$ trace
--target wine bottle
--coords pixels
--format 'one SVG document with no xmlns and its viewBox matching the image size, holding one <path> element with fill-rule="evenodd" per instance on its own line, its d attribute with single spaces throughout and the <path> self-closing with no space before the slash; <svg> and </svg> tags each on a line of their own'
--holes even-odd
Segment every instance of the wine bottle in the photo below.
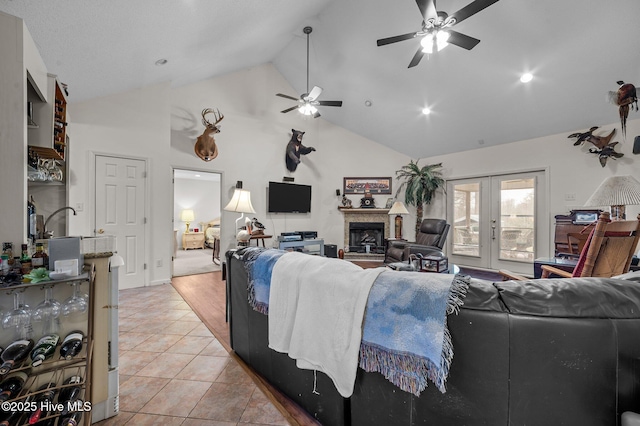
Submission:
<svg viewBox="0 0 640 426">
<path fill-rule="evenodd" d="M 79 397 L 82 390 L 82 377 L 77 375 L 70 377 L 63 382 L 63 386 L 69 386 L 61 388 L 58 398 L 58 403 L 63 404 L 61 412 L 61 416 L 65 416 L 70 412 L 72 407 L 72 403 L 78 400 Z"/>
<path fill-rule="evenodd" d="M 0 384 L 0 400 L 2 402 L 16 398 L 22 389 L 28 377 L 27 373 L 23 371 L 18 371 L 20 372 L 15 372 L 5 378 Z"/>
<path fill-rule="evenodd" d="M 81 423 L 80 422 L 83 414 L 83 411 L 80 410 L 69 413 L 69 415 L 62 418 L 61 419 L 59 423 L 60 426 L 76 426 Z M 80 403 L 83 401 L 77 401 Z"/>
<path fill-rule="evenodd" d="M 18 340 L 10 344 L 0 355 L 0 359 L 3 363 L 0 367 L 0 376 L 6 375 L 12 368 L 20 366 L 23 361 L 27 358 L 33 347 L 34 343 L 32 339 L 21 339 L 23 340 Z"/>
<path fill-rule="evenodd" d="M 36 409 L 30 413 L 28 420 L 29 425 L 35 424 L 39 422 L 41 418 L 46 417 L 53 406 L 53 402 L 56 392 L 56 383 L 51 382 L 43 385 L 37 390 L 38 393 L 35 398 L 36 405 Z"/>
<path fill-rule="evenodd" d="M 60 352 L 60 359 L 65 358 L 63 359 L 69 360 L 76 356 L 81 350 L 83 345 L 83 341 L 84 335 L 81 331 L 73 331 L 66 336 L 61 345 Z"/>
<path fill-rule="evenodd" d="M 0 411 L 0 426 L 13 426 L 23 424 L 23 422 L 19 421 L 25 412 L 16 410 L 14 411 Z"/>
<path fill-rule="evenodd" d="M 57 334 L 48 334 L 39 339 L 31 353 L 32 366 L 35 367 L 41 365 L 44 360 L 52 356 L 58 343 L 60 338 Z"/>
</svg>

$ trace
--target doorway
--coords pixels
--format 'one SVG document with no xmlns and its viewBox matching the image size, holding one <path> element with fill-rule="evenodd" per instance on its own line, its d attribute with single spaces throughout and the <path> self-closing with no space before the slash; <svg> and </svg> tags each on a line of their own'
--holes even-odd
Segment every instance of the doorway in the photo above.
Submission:
<svg viewBox="0 0 640 426">
<path fill-rule="evenodd" d="M 221 173 L 187 169 L 174 168 L 173 173 L 173 241 L 174 247 L 172 259 L 172 276 L 192 275 L 220 270 L 220 264 L 213 261 L 213 254 L 214 240 L 220 236 L 221 202 Z"/>
<path fill-rule="evenodd" d="M 534 259 L 546 254 L 549 241 L 548 233 L 549 225 L 546 186 L 546 176 L 544 171 L 517 173 L 447 181 L 448 207 L 448 220 L 452 225 L 452 231 L 448 243 L 450 261 L 460 265 L 490 269 L 505 269 L 524 274 L 533 274 L 533 265 Z"/>
</svg>

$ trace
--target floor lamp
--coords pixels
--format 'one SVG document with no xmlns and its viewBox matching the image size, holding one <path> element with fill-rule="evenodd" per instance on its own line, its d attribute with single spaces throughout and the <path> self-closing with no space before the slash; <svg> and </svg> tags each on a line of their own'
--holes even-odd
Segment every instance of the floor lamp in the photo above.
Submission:
<svg viewBox="0 0 640 426">
<path fill-rule="evenodd" d="M 401 201 L 396 201 L 392 206 L 388 213 L 390 215 L 396 215 L 395 220 L 395 239 L 402 239 L 402 226 L 403 220 L 402 215 L 406 215 L 410 213 L 409 212 Z"/>
<path fill-rule="evenodd" d="M 611 220 L 626 220 L 625 205 L 640 205 L 640 182 L 632 176 L 611 176 L 604 180 L 584 205 L 589 207 L 604 206 L 610 206 L 610 214 Z"/>
<path fill-rule="evenodd" d="M 238 222 L 244 217 L 244 213 L 256 213 L 251 203 L 250 196 L 250 191 L 242 189 L 242 181 L 238 181 L 231 200 L 224 209 L 225 211 L 238 212 L 242 214 L 236 221 L 236 230 L 238 230 L 239 226 Z M 238 242 L 246 243 L 251 238 L 247 231 L 240 230 L 236 236 Z"/>
</svg>

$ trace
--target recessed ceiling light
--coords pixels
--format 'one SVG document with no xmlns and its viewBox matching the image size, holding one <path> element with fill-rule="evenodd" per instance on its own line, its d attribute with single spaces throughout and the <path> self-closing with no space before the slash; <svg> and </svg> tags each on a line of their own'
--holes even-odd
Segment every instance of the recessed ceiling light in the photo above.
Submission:
<svg viewBox="0 0 640 426">
<path fill-rule="evenodd" d="M 199 174 L 195 174 L 195 178 L 196 177 L 198 178 L 202 176 Z"/>
<path fill-rule="evenodd" d="M 525 73 L 520 77 L 520 81 L 523 83 L 527 83 L 529 82 L 533 79 L 533 75 L 530 73 Z"/>
<path fill-rule="evenodd" d="M 369 100 L 365 100 L 364 104 L 366 107 L 370 107 L 372 106 L 372 102 Z"/>
<path fill-rule="evenodd" d="M 157 66 L 161 66 L 165 65 L 168 61 L 166 59 L 163 58 L 158 60 L 155 62 L 156 67 Z"/>
<path fill-rule="evenodd" d="M 425 106 L 422 110 L 422 113 L 425 115 L 429 115 L 431 112 L 430 108 L 426 107 Z"/>
</svg>

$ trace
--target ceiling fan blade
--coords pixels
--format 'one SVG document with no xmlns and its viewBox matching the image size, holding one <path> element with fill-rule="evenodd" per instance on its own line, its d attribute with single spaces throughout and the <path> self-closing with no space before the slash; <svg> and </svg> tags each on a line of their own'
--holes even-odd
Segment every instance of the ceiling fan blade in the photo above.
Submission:
<svg viewBox="0 0 640 426">
<path fill-rule="evenodd" d="M 409 68 L 414 67 L 419 64 L 419 63 L 424 55 L 423 48 L 424 47 L 420 46 L 417 51 L 410 63 L 408 67 Z"/>
<path fill-rule="evenodd" d="M 386 38 L 377 40 L 377 46 L 381 46 L 410 39 L 414 38 L 417 34 L 415 31 L 414 32 L 401 35 Z"/>
<path fill-rule="evenodd" d="M 456 24 L 477 13 L 491 5 L 497 2 L 499 0 L 475 0 L 475 1 L 466 6 L 454 13 L 450 15 L 448 19 L 455 18 Z"/>
<path fill-rule="evenodd" d="M 313 118 L 317 118 L 321 116 L 321 114 L 317 111 L 313 114 Z"/>
<path fill-rule="evenodd" d="M 481 40 L 466 35 L 450 29 L 445 30 L 451 35 L 447 41 L 449 43 L 461 47 L 465 49 L 470 50 L 476 46 Z"/>
<path fill-rule="evenodd" d="M 298 106 L 294 106 L 292 107 L 281 111 L 281 113 L 286 113 L 294 110 L 300 107 Z"/>
<path fill-rule="evenodd" d="M 424 20 L 426 21 L 431 18 L 437 18 L 437 12 L 435 2 L 435 0 L 415 0 L 420 10 Z"/>
<path fill-rule="evenodd" d="M 342 105 L 342 101 L 318 101 L 318 105 L 325 106 L 341 107 Z"/>
<path fill-rule="evenodd" d="M 298 101 L 301 99 L 284 94 L 278 93 L 275 95 L 281 97 L 288 99 L 296 101 Z"/>
<path fill-rule="evenodd" d="M 322 88 L 318 86 L 314 86 L 307 96 L 308 99 L 312 101 L 319 97 L 323 90 Z"/>
</svg>

